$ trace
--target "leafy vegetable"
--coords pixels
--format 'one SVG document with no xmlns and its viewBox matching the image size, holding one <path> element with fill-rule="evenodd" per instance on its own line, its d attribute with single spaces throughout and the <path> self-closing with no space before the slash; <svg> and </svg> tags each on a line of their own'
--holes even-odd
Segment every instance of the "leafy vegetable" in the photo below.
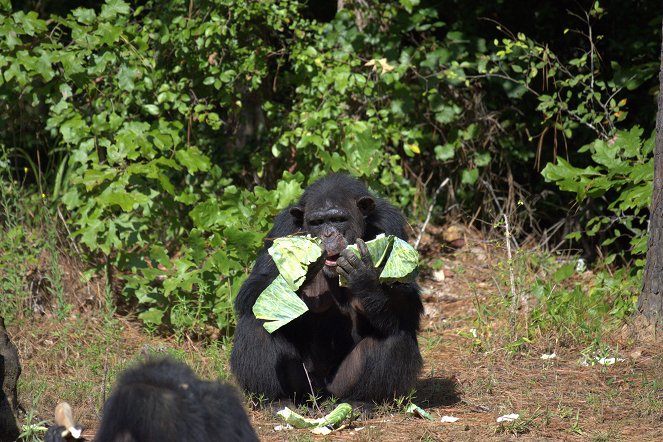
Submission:
<svg viewBox="0 0 663 442">
<path fill-rule="evenodd" d="M 406 282 L 414 280 L 418 266 L 419 257 L 417 251 L 409 244 L 405 241 L 397 237 L 393 237 L 393 246 L 384 268 L 380 275 L 380 282 Z"/>
<path fill-rule="evenodd" d="M 373 264 L 377 267 L 381 265 L 391 247 L 392 247 L 395 237 L 393 235 L 387 236 L 380 234 L 375 239 L 365 243 L 372 260 Z M 353 244 L 346 247 L 353 251 L 357 256 L 361 257 L 357 244 Z"/>
<path fill-rule="evenodd" d="M 274 261 L 280 273 L 292 290 L 297 290 L 304 281 L 309 265 L 317 260 L 322 254 L 321 242 L 319 238 L 315 238 L 310 236 L 290 236 L 275 239 L 272 246 L 268 250 Z"/>
<path fill-rule="evenodd" d="M 408 414 L 412 414 L 410 415 L 416 416 L 429 420 L 435 420 L 431 415 L 420 407 L 413 403 L 411 403 L 406 407 L 405 412 Z"/>
<path fill-rule="evenodd" d="M 366 245 L 373 264 L 377 267 L 385 265 L 379 277 L 381 283 L 406 282 L 410 282 L 415 279 L 418 266 L 419 256 L 417 251 L 409 244 L 405 241 L 393 235 L 386 236 L 383 234 L 377 236 L 374 240 L 366 242 Z M 359 248 L 355 245 L 351 245 L 347 248 L 351 250 L 360 257 Z M 346 286 L 346 281 L 341 277 L 340 282 L 340 286 Z"/>
<path fill-rule="evenodd" d="M 310 265 L 318 260 L 322 255 L 321 240 L 308 236 L 290 236 L 276 239 L 268 251 L 274 260 L 280 274 L 259 296 L 253 308 L 256 318 L 268 320 L 263 325 L 266 330 L 271 333 L 300 316 L 309 309 L 296 293 L 303 283 Z M 418 252 L 405 241 L 392 235 L 387 236 L 383 234 L 365 243 L 375 267 L 384 266 L 380 276 L 380 281 L 385 283 L 398 282 L 409 282 L 415 279 L 418 263 Z M 347 247 L 359 256 L 360 252 L 355 244 Z M 346 281 L 341 278 L 340 285 L 345 286 Z"/>
<path fill-rule="evenodd" d="M 349 416 L 352 410 L 352 406 L 347 403 L 341 403 L 330 413 L 323 417 L 314 419 L 310 418 L 306 418 L 298 414 L 287 407 L 276 413 L 283 418 L 285 422 L 296 428 L 309 428 L 313 432 L 317 434 L 328 434 L 333 430 L 339 428 L 340 424 L 345 418 Z"/>
<path fill-rule="evenodd" d="M 279 328 L 305 313 L 309 309 L 296 293 L 300 286 L 304 282 L 309 265 L 317 260 L 322 254 L 321 242 L 318 238 L 314 238 L 310 236 L 290 236 L 275 239 L 272 246 L 268 250 L 274 261 L 279 271 L 279 275 L 261 294 L 254 305 L 253 312 L 256 318 L 266 320 L 263 326 L 270 334 Z"/>
<path fill-rule="evenodd" d="M 252 310 L 256 318 L 266 320 L 263 326 L 270 334 L 279 328 L 305 313 L 308 309 L 306 305 L 291 287 L 283 276 L 279 275 L 261 294 L 254 305 Z"/>
</svg>

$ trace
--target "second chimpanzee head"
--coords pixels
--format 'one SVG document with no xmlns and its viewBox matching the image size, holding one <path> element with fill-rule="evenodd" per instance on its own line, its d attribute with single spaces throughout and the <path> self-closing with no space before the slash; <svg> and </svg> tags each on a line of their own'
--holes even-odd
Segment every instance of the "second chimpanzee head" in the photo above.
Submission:
<svg viewBox="0 0 663 442">
<path fill-rule="evenodd" d="M 332 277 L 336 276 L 336 260 L 341 252 L 350 244 L 354 244 L 358 238 L 366 239 L 367 218 L 376 210 L 376 200 L 370 193 L 364 184 L 347 175 L 339 174 L 333 174 L 319 180 L 309 186 L 297 204 L 290 209 L 290 213 L 299 227 L 308 234 L 321 239 L 325 253 L 325 262 L 324 271 L 327 276 Z"/>
</svg>

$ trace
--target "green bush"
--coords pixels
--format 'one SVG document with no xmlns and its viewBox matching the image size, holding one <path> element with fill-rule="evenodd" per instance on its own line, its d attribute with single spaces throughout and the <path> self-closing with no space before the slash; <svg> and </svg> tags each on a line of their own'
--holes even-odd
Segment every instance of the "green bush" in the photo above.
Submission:
<svg viewBox="0 0 663 442">
<path fill-rule="evenodd" d="M 25 166 L 32 171 L 25 187 L 51 210 L 60 209 L 92 268 L 111 270 L 124 279 L 123 296 L 139 305 L 140 317 L 149 325 L 199 330 L 208 322 L 227 330 L 233 323 L 231 304 L 276 213 L 295 200 L 308 183 L 328 171 L 350 171 L 421 219 L 431 203 L 425 199 L 446 176 L 452 181 L 445 202 L 441 196 L 438 214 L 446 206 L 499 219 L 503 211 L 514 213 L 518 200 L 545 187 L 537 171 L 530 167 L 543 143 L 524 135 L 543 121 L 545 129 L 578 138 L 598 122 L 609 129 L 621 121 L 626 102 L 607 99 L 620 86 L 637 87 L 651 77 L 650 70 L 617 84 L 586 74 L 597 54 L 569 56 L 567 64 L 545 46 L 520 35 L 494 41 L 463 21 L 477 16 L 474 6 L 458 7 L 457 23 L 442 9 L 414 0 L 378 2 L 349 2 L 328 22 L 316 21 L 309 1 L 283 0 L 252 2 L 219 0 L 146 2 L 136 8 L 122 0 L 107 0 L 93 8 L 52 7 L 59 13 L 41 17 L 26 4 L 1 5 L 0 26 L 0 145 L 6 150 L 7 174 L 0 179 L 12 181 Z M 542 79 L 560 86 L 553 92 L 540 92 L 534 82 Z M 537 94 L 536 103 L 527 102 L 527 92 Z M 585 154 L 573 152 L 570 164 Z M 604 195 L 612 199 L 617 186 Z"/>
<path fill-rule="evenodd" d="M 583 147 L 580 152 L 589 152 L 593 164 L 584 168 L 575 167 L 561 157 L 556 164 L 549 163 L 542 172 L 547 181 L 555 182 L 562 190 L 575 193 L 577 201 L 596 200 L 600 206 L 605 205 L 607 212 L 589 218 L 584 231 L 570 234 L 569 238 L 578 240 L 583 235 L 593 236 L 605 234 L 601 245 L 607 247 L 621 239 L 626 239 L 619 242 L 629 244 L 625 251 L 621 247 L 611 248 L 612 252 L 606 256 L 605 263 L 611 264 L 618 255 L 627 258 L 635 257 L 638 268 L 644 266 L 644 259 L 647 247 L 647 223 L 652 192 L 653 174 L 653 149 L 655 141 L 655 134 L 651 134 L 648 139 L 642 139 L 643 129 L 636 127 L 628 131 L 618 131 L 608 140 L 600 139 Z"/>
</svg>

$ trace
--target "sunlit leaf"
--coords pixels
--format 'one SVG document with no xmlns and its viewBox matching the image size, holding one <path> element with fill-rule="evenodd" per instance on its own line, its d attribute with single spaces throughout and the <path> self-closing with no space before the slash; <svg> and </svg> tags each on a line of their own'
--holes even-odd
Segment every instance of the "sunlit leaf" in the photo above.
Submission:
<svg viewBox="0 0 663 442">
<path fill-rule="evenodd" d="M 405 241 L 397 237 L 394 237 L 391 252 L 387 260 L 384 268 L 380 275 L 380 282 L 405 282 L 413 280 L 416 275 L 416 271 L 418 267 L 419 256 L 417 250 Z"/>
<path fill-rule="evenodd" d="M 291 236 L 275 239 L 273 244 L 268 250 L 274 261 L 279 271 L 280 275 L 284 278 L 291 290 L 297 290 L 304 281 L 309 265 L 318 260 L 322 254 L 321 242 L 318 238 L 314 238 L 310 236 Z"/>
<path fill-rule="evenodd" d="M 352 407 L 349 403 L 340 403 L 334 410 L 324 417 L 318 418 L 307 418 L 298 414 L 287 407 L 276 413 L 283 418 L 285 422 L 296 428 L 307 428 L 317 434 L 328 434 L 335 428 L 339 427 L 339 424 L 347 417 L 351 415 Z"/>
<path fill-rule="evenodd" d="M 279 275 L 260 295 L 256 301 L 252 309 L 256 318 L 267 320 L 263 325 L 266 330 L 271 333 L 298 317 L 305 313 L 308 309 L 306 305 L 290 287 L 283 276 Z"/>
</svg>

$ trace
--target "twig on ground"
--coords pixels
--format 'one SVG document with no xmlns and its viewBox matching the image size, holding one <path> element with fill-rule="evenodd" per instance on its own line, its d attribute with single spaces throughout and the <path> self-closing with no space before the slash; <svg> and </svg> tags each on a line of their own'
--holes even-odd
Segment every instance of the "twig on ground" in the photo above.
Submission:
<svg viewBox="0 0 663 442">
<path fill-rule="evenodd" d="M 322 413 L 322 412 L 319 406 L 318 406 L 314 390 L 307 370 L 304 363 L 302 361 L 302 365 L 306 375 L 309 385 L 311 393 L 311 397 L 313 402 L 314 407 L 316 408 L 318 412 Z"/>
<path fill-rule="evenodd" d="M 511 247 L 511 236 L 508 218 L 506 214 L 504 214 L 505 230 L 505 234 L 507 253 L 511 295 L 512 297 L 512 316 L 511 320 L 512 332 L 512 338 L 515 338 L 516 326 L 516 314 L 519 307 L 519 300 L 515 286 L 515 280 L 513 266 Z"/>
</svg>

